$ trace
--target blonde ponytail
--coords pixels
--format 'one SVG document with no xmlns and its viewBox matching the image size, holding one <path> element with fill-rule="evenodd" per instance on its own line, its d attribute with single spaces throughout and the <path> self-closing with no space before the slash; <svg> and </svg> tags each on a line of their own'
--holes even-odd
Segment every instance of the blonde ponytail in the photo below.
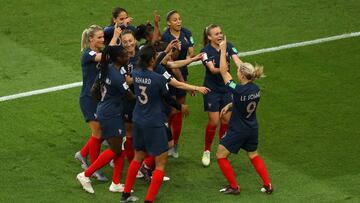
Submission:
<svg viewBox="0 0 360 203">
<path fill-rule="evenodd" d="M 101 27 L 97 25 L 91 25 L 91 26 L 83 31 L 81 41 L 81 53 L 84 49 L 89 48 L 90 44 L 90 38 L 94 37 L 94 36 L 97 31 L 101 31 L 103 30 L 102 27 Z"/>
<path fill-rule="evenodd" d="M 240 70 L 244 75 L 247 79 L 253 81 L 262 77 L 266 77 L 265 76 L 263 72 L 263 66 L 256 64 L 255 63 L 255 68 L 252 64 L 245 62 L 246 63 L 242 63 L 239 68 Z"/>
<path fill-rule="evenodd" d="M 89 47 L 89 40 L 88 33 L 88 29 L 85 29 L 82 34 L 81 41 L 81 53 L 85 48 Z"/>
<path fill-rule="evenodd" d="M 263 66 L 256 64 L 255 64 L 253 76 L 252 80 L 255 80 L 260 78 L 265 77 L 263 70 Z"/>
</svg>

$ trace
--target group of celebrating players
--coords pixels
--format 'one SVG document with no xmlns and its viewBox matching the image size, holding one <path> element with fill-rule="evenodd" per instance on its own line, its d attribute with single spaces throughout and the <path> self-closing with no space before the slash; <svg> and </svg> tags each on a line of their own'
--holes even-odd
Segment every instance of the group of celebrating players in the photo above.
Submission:
<svg viewBox="0 0 360 203">
<path fill-rule="evenodd" d="M 219 167 L 229 184 L 219 191 L 225 194 L 240 194 L 240 188 L 236 181 L 233 169 L 227 158 L 232 153 L 237 153 L 241 148 L 247 151 L 250 160 L 263 182 L 261 191 L 271 195 L 273 191 L 264 163 L 257 152 L 258 138 L 258 126 L 256 118 L 256 109 L 260 99 L 260 89 L 253 81 L 263 76 L 263 67 L 240 61 L 236 48 L 227 41 L 218 25 L 211 24 L 204 29 L 204 46 L 200 54 L 194 55 L 194 40 L 190 31 L 182 26 L 181 15 L 175 10 L 169 11 L 166 17 L 167 29 L 161 34 L 159 26 L 160 16 L 155 12 L 153 25 L 149 23 L 133 27 L 132 19 L 124 8 L 117 7 L 113 9 L 110 25 L 103 28 L 95 24 L 84 30 L 81 40 L 83 84 L 80 96 L 80 108 L 91 131 L 91 136 L 81 150 L 75 154 L 75 158 L 80 161 L 84 171 L 75 176 L 86 192 L 94 193 L 90 180 L 92 176 L 101 181 L 108 181 L 100 169 L 110 163 L 113 167 L 112 183 L 108 189 L 112 192 L 122 192 L 121 202 L 138 201 L 137 197 L 131 195 L 136 178 L 143 177 L 151 183 L 144 202 L 153 202 L 164 180 L 169 180 L 164 174 L 168 156 L 179 158 L 178 145 L 182 127 L 182 118 L 189 114 L 185 99 L 187 92 L 192 95 L 198 92 L 204 96 L 204 109 L 208 114 L 208 122 L 205 132 L 205 143 L 202 161 L 203 166 L 209 166 L 211 146 L 219 124 L 219 137 L 220 141 L 216 154 Z M 191 85 L 187 83 L 188 74 L 187 65 L 200 59 L 206 68 L 203 86 Z M 236 65 L 238 83 L 234 82 L 229 72 L 231 58 Z M 129 162 L 125 184 L 120 183 L 125 157 Z M 107 141 L 109 148 L 100 153 L 101 143 Z M 87 163 L 88 156 L 91 164 Z"/>
</svg>

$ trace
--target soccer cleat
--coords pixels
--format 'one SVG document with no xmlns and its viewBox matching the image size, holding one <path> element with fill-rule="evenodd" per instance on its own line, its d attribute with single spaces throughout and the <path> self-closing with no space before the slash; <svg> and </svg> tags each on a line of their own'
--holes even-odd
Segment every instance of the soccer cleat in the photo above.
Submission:
<svg viewBox="0 0 360 203">
<path fill-rule="evenodd" d="M 240 188 L 238 185 L 237 188 L 233 188 L 229 185 L 226 186 L 226 187 L 219 190 L 219 192 L 226 194 L 228 194 L 239 195 L 240 193 Z"/>
<path fill-rule="evenodd" d="M 171 147 L 168 151 L 168 156 L 173 156 L 174 151 L 174 147 Z"/>
<path fill-rule="evenodd" d="M 109 164 L 110 166 L 110 167 L 114 168 L 114 160 L 112 159 Z"/>
<path fill-rule="evenodd" d="M 173 148 L 171 149 L 173 149 L 172 156 L 174 158 L 179 158 L 178 147 L 178 146 L 176 143 Z"/>
<path fill-rule="evenodd" d="M 104 173 L 100 170 L 97 171 L 92 174 L 92 177 L 96 178 L 97 180 L 103 182 L 107 182 L 108 180 L 108 178 L 103 174 Z"/>
<path fill-rule="evenodd" d="M 152 174 L 152 170 L 148 168 L 143 164 L 140 168 L 140 171 L 143 175 L 144 179 L 148 182 L 152 181 L 151 180 Z"/>
<path fill-rule="evenodd" d="M 202 164 L 205 166 L 209 166 L 210 164 L 210 152 L 211 151 L 207 150 L 203 152 L 202 160 Z"/>
<path fill-rule="evenodd" d="M 85 170 L 89 167 L 88 166 L 86 158 L 81 155 L 80 151 L 78 151 L 77 153 L 76 151 L 74 158 L 75 156 L 75 159 L 79 161 L 81 163 L 81 167 Z"/>
<path fill-rule="evenodd" d="M 79 173 L 76 177 L 76 178 L 82 186 L 85 191 L 89 193 L 93 194 L 95 193 L 93 189 L 91 184 L 91 180 L 87 177 L 85 176 L 84 172 Z"/>
<path fill-rule="evenodd" d="M 271 184 L 270 182 L 270 184 L 266 186 L 264 185 L 261 189 L 260 191 L 264 193 L 271 194 L 272 194 L 273 190 L 273 188 Z"/>
<path fill-rule="evenodd" d="M 138 178 L 139 179 L 144 177 L 143 173 L 139 170 L 136 176 L 136 178 Z"/>
<path fill-rule="evenodd" d="M 123 191 L 122 196 L 120 202 L 121 203 L 134 202 L 139 200 L 139 198 L 134 196 L 130 196 L 132 195 L 129 193 L 124 193 Z"/>
<path fill-rule="evenodd" d="M 112 182 L 109 188 L 109 191 L 112 192 L 123 192 L 124 188 L 124 184 L 118 183 L 120 184 L 114 184 L 116 183 Z"/>
</svg>

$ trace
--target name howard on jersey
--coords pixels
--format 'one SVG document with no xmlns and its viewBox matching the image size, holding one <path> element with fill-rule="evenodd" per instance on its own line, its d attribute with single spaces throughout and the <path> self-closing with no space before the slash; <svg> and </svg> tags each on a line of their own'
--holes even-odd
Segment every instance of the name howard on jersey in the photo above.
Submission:
<svg viewBox="0 0 360 203">
<path fill-rule="evenodd" d="M 260 97 L 260 91 L 256 92 L 258 93 L 255 93 L 243 96 L 240 97 L 240 101 L 246 101 L 253 100 Z"/>
<path fill-rule="evenodd" d="M 135 77 L 135 82 L 137 83 L 150 85 L 151 83 L 151 79 L 149 78 Z"/>
</svg>

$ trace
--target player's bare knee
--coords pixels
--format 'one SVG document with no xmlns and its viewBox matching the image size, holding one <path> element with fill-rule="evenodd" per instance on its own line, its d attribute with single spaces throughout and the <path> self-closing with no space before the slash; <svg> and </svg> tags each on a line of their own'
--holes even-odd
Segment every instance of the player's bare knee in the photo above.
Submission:
<svg viewBox="0 0 360 203">
<path fill-rule="evenodd" d="M 217 159 L 226 158 L 228 155 L 228 153 L 226 149 L 221 145 L 219 145 L 216 153 L 216 157 Z"/>
<path fill-rule="evenodd" d="M 247 152 L 249 159 L 253 159 L 254 158 L 257 156 L 258 156 L 258 155 L 257 151 L 252 151 L 254 152 Z"/>
</svg>

